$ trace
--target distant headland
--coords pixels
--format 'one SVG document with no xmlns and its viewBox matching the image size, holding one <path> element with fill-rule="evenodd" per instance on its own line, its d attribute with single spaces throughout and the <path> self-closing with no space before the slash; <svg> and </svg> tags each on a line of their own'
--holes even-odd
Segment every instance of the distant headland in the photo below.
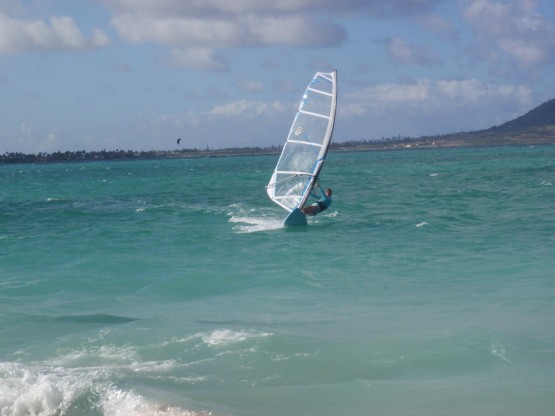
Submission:
<svg viewBox="0 0 555 416">
<path fill-rule="evenodd" d="M 467 147 L 537 145 L 555 144 L 555 98 L 542 104 L 523 115 L 501 125 L 482 130 L 421 137 L 417 138 L 403 138 L 399 137 L 393 140 L 386 140 L 381 143 L 387 145 L 383 148 L 426 148 Z M 380 142 L 373 142 L 370 147 L 379 148 Z"/>
<path fill-rule="evenodd" d="M 353 151 L 368 151 L 398 149 L 438 148 L 535 145 L 555 144 L 555 98 L 542 104 L 523 115 L 501 125 L 482 130 L 421 137 L 417 138 L 398 136 L 376 140 L 357 140 L 334 142 L 330 145 L 330 152 Z M 216 157 L 254 155 L 277 154 L 281 153 L 281 146 L 270 146 L 268 147 L 241 147 L 213 149 L 181 149 L 170 151 L 126 151 L 122 150 L 108 151 L 71 151 L 48 153 L 28 154 L 7 152 L 0 156 L 0 163 L 41 163 L 109 160 L 122 160 L 166 158 Z"/>
</svg>

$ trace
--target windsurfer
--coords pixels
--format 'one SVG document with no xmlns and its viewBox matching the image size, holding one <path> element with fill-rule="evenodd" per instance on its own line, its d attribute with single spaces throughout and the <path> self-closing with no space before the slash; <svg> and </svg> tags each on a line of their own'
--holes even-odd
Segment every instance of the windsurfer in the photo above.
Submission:
<svg viewBox="0 0 555 416">
<path fill-rule="evenodd" d="M 310 195 L 319 200 L 318 201 L 309 206 L 303 207 L 302 210 L 303 213 L 308 216 L 314 216 L 323 211 L 327 209 L 332 203 L 332 189 L 328 187 L 325 191 L 319 184 L 315 185 L 318 187 L 321 193 L 321 197 L 314 192 L 315 191 L 314 186 L 311 191 Z"/>
</svg>

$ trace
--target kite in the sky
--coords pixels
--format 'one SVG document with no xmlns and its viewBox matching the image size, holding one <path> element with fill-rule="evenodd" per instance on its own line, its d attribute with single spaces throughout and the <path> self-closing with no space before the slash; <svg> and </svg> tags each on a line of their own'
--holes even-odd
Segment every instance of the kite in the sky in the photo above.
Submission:
<svg viewBox="0 0 555 416">
<path fill-rule="evenodd" d="M 181 140 L 181 138 L 178 138 L 177 141 L 178 146 L 179 145 Z"/>
</svg>

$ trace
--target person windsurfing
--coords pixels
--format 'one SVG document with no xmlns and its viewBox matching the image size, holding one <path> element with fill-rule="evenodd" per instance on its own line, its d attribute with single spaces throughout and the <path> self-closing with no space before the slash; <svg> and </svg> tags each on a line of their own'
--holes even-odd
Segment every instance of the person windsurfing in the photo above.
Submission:
<svg viewBox="0 0 555 416">
<path fill-rule="evenodd" d="M 302 207 L 303 214 L 310 216 L 314 216 L 321 212 L 325 211 L 332 203 L 332 188 L 323 189 L 318 182 L 313 187 L 309 195 L 319 200 L 318 201 L 309 206 Z M 318 187 L 321 193 L 321 197 L 314 192 L 316 186 Z"/>
</svg>

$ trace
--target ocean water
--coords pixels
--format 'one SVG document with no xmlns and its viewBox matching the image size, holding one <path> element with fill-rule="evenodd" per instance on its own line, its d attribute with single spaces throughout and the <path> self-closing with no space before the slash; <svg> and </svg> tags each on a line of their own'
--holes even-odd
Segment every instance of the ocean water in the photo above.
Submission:
<svg viewBox="0 0 555 416">
<path fill-rule="evenodd" d="M 0 415 L 134 415 L 147 416 L 401 415 L 422 416 L 451 415 L 550 415 L 555 408 L 555 146 L 330 153 L 320 181 L 334 190 L 334 205 L 299 230 L 280 227 L 286 212 L 268 200 L 264 189 L 278 156 L 269 156 L 0 166 Z"/>
</svg>

